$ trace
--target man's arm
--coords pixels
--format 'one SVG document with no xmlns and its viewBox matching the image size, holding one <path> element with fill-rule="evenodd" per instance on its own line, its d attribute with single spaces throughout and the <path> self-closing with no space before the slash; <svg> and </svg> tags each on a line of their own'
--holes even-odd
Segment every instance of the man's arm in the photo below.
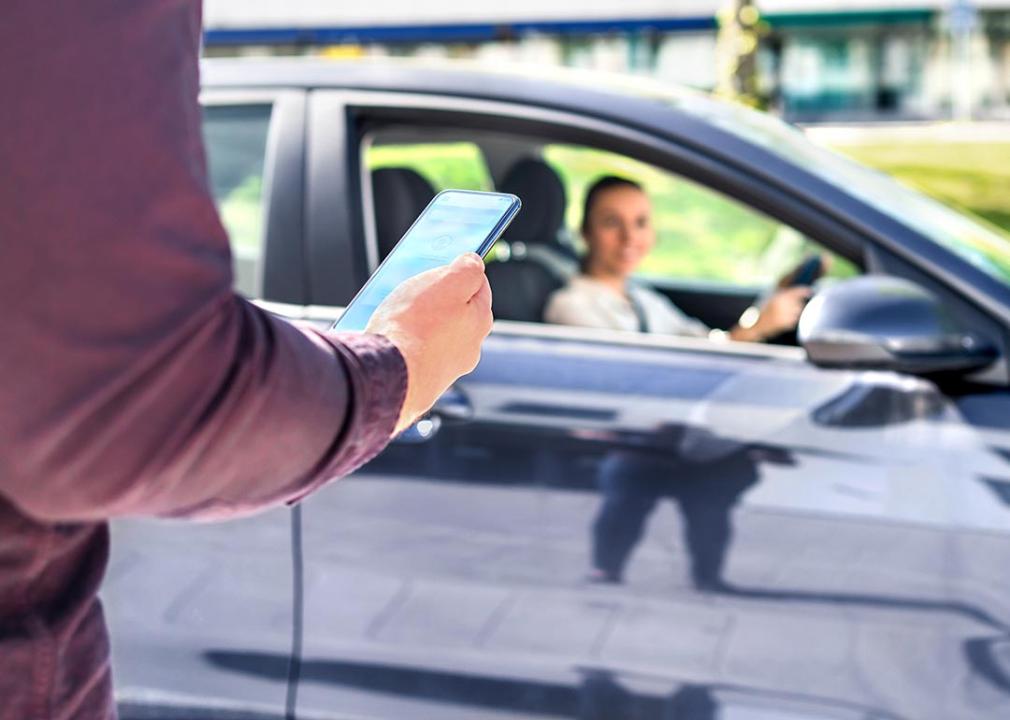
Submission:
<svg viewBox="0 0 1010 720">
<path fill-rule="evenodd" d="M 299 495 L 325 479 L 348 472 L 382 448 L 398 420 L 407 380 L 403 356 L 389 341 L 371 334 L 341 341 L 299 329 L 267 315 L 233 294 L 228 242 L 208 194 L 198 104 L 199 4 L 190 0 L 64 2 L 52 4 L 16 0 L 5 8 L 0 50 L 0 83 L 7 97 L 0 148 L 0 298 L 6 317 L 0 364 L 0 491 L 29 515 L 52 520 L 96 519 L 118 514 L 229 515 Z"/>
</svg>

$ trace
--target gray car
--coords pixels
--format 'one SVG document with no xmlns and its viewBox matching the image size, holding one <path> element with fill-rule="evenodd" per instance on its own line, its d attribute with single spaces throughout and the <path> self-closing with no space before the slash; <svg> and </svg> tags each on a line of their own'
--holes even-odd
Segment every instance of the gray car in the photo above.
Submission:
<svg viewBox="0 0 1010 720">
<path fill-rule="evenodd" d="M 205 120 L 212 184 L 233 239 L 238 288 L 272 311 L 327 326 L 433 194 L 447 183 L 516 193 L 525 207 L 488 262 L 498 320 L 475 372 L 459 381 L 431 412 L 364 469 L 290 508 L 216 526 L 120 520 L 103 597 L 113 636 L 115 676 L 123 718 L 573 718 L 990 720 L 1010 717 L 1010 246 L 987 228 L 807 142 L 802 133 L 771 118 L 690 93 L 596 76 L 533 77 L 492 70 L 363 63 L 218 61 L 204 66 Z M 662 250 L 640 279 L 713 328 L 728 328 L 795 263 L 813 252 L 834 260 L 794 335 L 761 345 L 545 325 L 542 306 L 578 264 L 572 234 L 579 202 L 564 190 L 601 170 L 634 175 L 652 189 Z"/>
</svg>

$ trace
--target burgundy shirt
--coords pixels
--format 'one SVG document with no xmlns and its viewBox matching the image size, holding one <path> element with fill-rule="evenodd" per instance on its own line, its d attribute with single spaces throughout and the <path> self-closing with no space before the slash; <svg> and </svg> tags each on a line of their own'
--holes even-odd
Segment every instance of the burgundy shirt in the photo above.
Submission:
<svg viewBox="0 0 1010 720">
<path fill-rule="evenodd" d="M 397 420 L 406 387 L 406 366 L 397 350 L 380 336 L 327 336 L 272 318 L 233 293 L 229 246 L 208 192 L 198 100 L 199 0 L 4 0 L 0 21 L 0 337 L 0 720 L 97 719 L 113 717 L 108 641 L 96 595 L 108 558 L 107 518 L 125 515 L 226 517 L 291 500 L 360 465 L 384 447 Z"/>
</svg>

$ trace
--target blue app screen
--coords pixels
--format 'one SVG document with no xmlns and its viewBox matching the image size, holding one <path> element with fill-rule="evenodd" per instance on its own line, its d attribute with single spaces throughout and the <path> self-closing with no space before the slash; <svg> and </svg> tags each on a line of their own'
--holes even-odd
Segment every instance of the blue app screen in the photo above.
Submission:
<svg viewBox="0 0 1010 720">
<path fill-rule="evenodd" d="M 466 252 L 484 252 L 503 219 L 512 213 L 514 200 L 511 196 L 494 193 L 447 191 L 436 196 L 351 303 L 333 327 L 338 330 L 363 331 L 376 307 L 404 280 L 431 269 L 445 265 Z"/>
</svg>

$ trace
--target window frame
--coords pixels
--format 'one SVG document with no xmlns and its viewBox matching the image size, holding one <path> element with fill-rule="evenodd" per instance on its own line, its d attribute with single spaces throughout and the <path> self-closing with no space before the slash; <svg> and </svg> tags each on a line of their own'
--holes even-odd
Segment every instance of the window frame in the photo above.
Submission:
<svg viewBox="0 0 1010 720">
<path fill-rule="evenodd" d="M 260 204 L 262 235 L 260 256 L 257 269 L 258 295 L 252 299 L 306 305 L 309 296 L 305 275 L 304 205 L 305 119 L 306 94 L 304 90 L 283 88 L 258 90 L 215 88 L 202 91 L 199 98 L 201 109 L 212 107 L 269 106 L 270 112 L 263 161 L 263 174 Z"/>
<path fill-rule="evenodd" d="M 345 131 L 354 145 L 347 150 L 348 169 L 362 189 L 360 195 L 349 200 L 357 203 L 361 224 L 351 232 L 359 237 L 367 237 L 368 217 L 374 218 L 374 202 L 368 189 L 364 141 L 378 129 L 401 127 L 430 128 L 435 135 L 446 132 L 498 133 L 519 136 L 540 147 L 552 143 L 575 144 L 622 154 L 687 179 L 777 221 L 789 225 L 824 247 L 848 259 L 865 271 L 864 250 L 867 238 L 789 194 L 736 167 L 732 167 L 695 148 L 610 122 L 577 116 L 558 110 L 520 106 L 509 103 L 385 91 L 354 90 L 340 91 L 315 91 L 337 97 L 343 102 L 347 126 Z M 753 289 L 735 285 L 730 290 L 736 296 L 756 295 Z M 723 284 L 714 282 L 708 286 L 714 292 L 727 292 Z M 367 272 L 358 280 L 359 286 L 367 279 Z"/>
<path fill-rule="evenodd" d="M 380 91 L 356 91 L 330 91 L 341 95 L 346 105 L 348 128 L 360 152 L 348 152 L 348 161 L 354 164 L 353 171 L 363 180 L 364 162 L 361 141 L 377 127 L 396 125 L 428 126 L 433 129 L 450 128 L 476 132 L 490 130 L 527 137 L 542 143 L 575 144 L 621 154 L 685 178 L 804 234 L 813 241 L 865 269 L 868 238 L 801 201 L 700 151 L 650 134 L 602 120 L 580 117 L 564 111 L 520 106 L 510 103 Z M 372 198 L 362 193 L 361 209 L 363 216 L 374 215 Z"/>
</svg>

